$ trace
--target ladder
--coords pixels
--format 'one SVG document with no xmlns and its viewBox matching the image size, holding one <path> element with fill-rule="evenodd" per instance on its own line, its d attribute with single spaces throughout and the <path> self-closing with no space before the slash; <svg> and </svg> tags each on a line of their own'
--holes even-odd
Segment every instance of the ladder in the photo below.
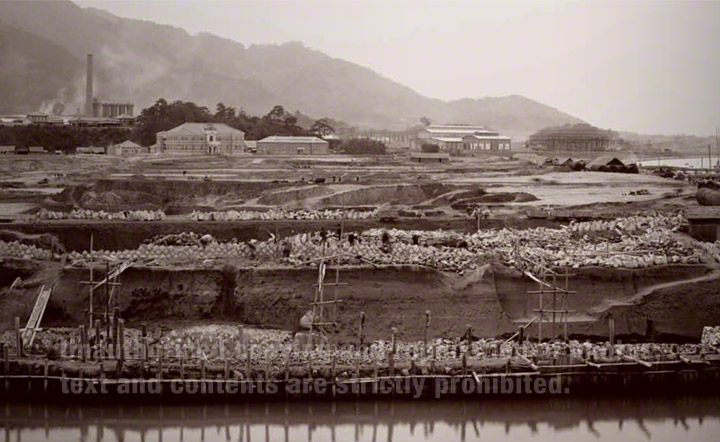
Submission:
<svg viewBox="0 0 720 442">
<path fill-rule="evenodd" d="M 53 288 L 46 288 L 44 284 L 40 290 L 40 292 L 22 335 L 23 346 L 28 347 L 32 346 L 37 331 L 45 310 Z"/>
</svg>

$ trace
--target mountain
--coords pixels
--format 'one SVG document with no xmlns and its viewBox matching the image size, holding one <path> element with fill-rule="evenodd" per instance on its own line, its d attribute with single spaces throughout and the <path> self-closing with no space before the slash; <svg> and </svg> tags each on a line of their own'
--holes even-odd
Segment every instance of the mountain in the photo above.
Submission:
<svg viewBox="0 0 720 442">
<path fill-rule="evenodd" d="M 205 33 L 193 36 L 178 28 L 146 21 L 121 18 L 102 10 L 79 7 L 68 1 L 0 1 L 0 32 L 3 52 L 0 56 L 3 77 L 0 90 L 0 114 L 35 110 L 52 100 L 63 101 L 72 112 L 83 105 L 86 53 L 94 54 L 96 97 L 107 100 L 132 100 L 138 111 L 160 98 L 189 100 L 213 109 L 217 101 L 240 108 L 251 114 L 264 114 L 276 104 L 316 117 L 327 116 L 366 127 L 399 129 L 416 123 L 423 115 L 438 123 L 457 123 L 482 124 L 512 135 L 527 135 L 542 127 L 582 121 L 558 110 L 520 96 L 460 100 L 449 102 L 426 97 L 369 69 L 308 48 L 297 42 L 275 45 L 252 45 L 247 47 L 240 43 Z"/>
</svg>

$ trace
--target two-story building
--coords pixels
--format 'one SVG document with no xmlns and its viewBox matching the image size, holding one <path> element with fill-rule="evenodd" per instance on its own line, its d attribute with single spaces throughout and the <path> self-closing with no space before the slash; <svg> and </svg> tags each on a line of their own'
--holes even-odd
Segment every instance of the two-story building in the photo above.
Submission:
<svg viewBox="0 0 720 442">
<path fill-rule="evenodd" d="M 244 137 L 244 132 L 221 123 L 185 123 L 167 131 L 163 131 L 156 134 L 157 150 L 162 153 L 190 155 L 223 154 L 228 155 L 241 153 L 245 150 Z"/>
</svg>

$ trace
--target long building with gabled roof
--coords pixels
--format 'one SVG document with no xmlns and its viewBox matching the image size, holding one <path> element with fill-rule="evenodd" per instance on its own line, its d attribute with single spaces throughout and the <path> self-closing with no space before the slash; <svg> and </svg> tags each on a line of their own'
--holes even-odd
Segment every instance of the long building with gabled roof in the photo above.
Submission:
<svg viewBox="0 0 720 442">
<path fill-rule="evenodd" d="M 156 133 L 157 149 L 162 153 L 189 155 L 209 155 L 218 154 L 231 155 L 241 153 L 245 150 L 244 132 L 221 123 L 186 123 L 166 131 Z"/>
</svg>

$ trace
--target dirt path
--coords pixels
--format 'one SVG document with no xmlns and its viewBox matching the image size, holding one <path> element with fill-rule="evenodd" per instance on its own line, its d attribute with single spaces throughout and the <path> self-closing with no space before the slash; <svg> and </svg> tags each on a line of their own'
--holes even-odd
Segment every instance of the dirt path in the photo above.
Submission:
<svg viewBox="0 0 720 442">
<path fill-rule="evenodd" d="M 652 285 L 641 289 L 629 299 L 620 302 L 616 301 L 608 300 L 601 305 L 590 311 L 592 315 L 601 315 L 614 307 L 623 307 L 632 306 L 638 304 L 647 296 L 658 290 L 681 286 L 687 284 L 694 284 L 706 281 L 709 281 L 720 278 L 720 268 L 715 268 L 707 274 L 692 278 L 668 282 Z"/>
</svg>

